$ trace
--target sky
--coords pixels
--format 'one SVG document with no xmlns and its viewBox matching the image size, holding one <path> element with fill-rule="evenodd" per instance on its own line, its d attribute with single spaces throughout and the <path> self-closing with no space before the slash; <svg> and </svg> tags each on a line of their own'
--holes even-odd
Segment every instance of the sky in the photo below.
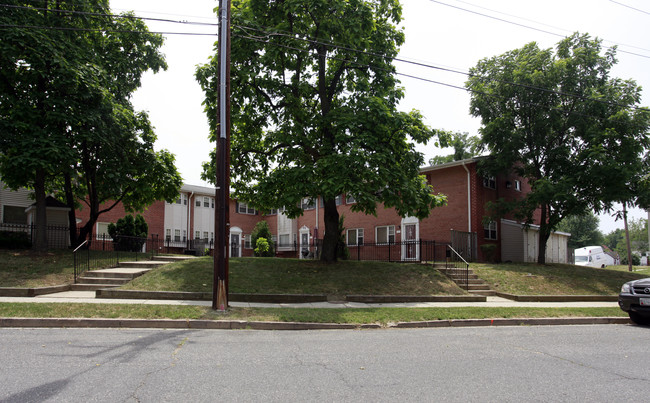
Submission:
<svg viewBox="0 0 650 403">
<path fill-rule="evenodd" d="M 417 109 L 422 113 L 426 124 L 433 128 L 479 135 L 480 119 L 469 116 L 469 94 L 463 90 L 466 75 L 446 72 L 440 68 L 466 72 L 481 59 L 499 55 L 534 41 L 542 48 L 552 48 L 564 37 L 578 31 L 602 39 L 604 46 L 618 46 L 618 64 L 610 71 L 613 77 L 632 79 L 650 92 L 650 4 L 643 0 L 493 0 L 487 1 L 433 0 L 402 0 L 403 12 L 401 25 L 406 39 L 398 57 L 438 68 L 422 67 L 395 61 L 399 79 L 406 92 L 399 109 L 406 111 Z M 209 35 L 187 35 L 165 34 L 165 43 L 162 49 L 168 64 L 168 70 L 156 74 L 146 73 L 141 88 L 134 93 L 133 100 L 136 109 L 147 111 L 158 136 L 155 149 L 168 149 L 176 155 L 176 164 L 186 184 L 211 186 L 200 178 L 202 163 L 209 160 L 209 151 L 215 146 L 208 141 L 209 129 L 202 103 L 205 96 L 194 78 L 195 68 L 213 56 L 218 22 L 214 12 L 219 0 L 110 0 L 112 11 L 116 13 L 130 10 L 143 17 L 215 24 L 202 26 L 152 21 L 147 21 L 150 30 L 155 32 L 200 33 Z M 624 225 L 607 214 L 600 214 L 600 230 L 606 234 Z M 451 150 L 441 150 L 430 144 L 416 147 L 428 161 L 432 156 L 449 154 Z M 649 217 L 645 211 L 633 208 L 628 216 L 635 219 Z M 644 93 L 641 104 L 650 105 L 650 94 Z"/>
</svg>

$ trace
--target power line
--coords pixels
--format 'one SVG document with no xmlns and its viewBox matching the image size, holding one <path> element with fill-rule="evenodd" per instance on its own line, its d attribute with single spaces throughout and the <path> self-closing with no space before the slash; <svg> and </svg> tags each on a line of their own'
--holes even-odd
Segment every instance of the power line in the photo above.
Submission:
<svg viewBox="0 0 650 403">
<path fill-rule="evenodd" d="M 460 10 L 466 12 L 502 22 L 513 25 L 532 30 L 563 38 L 567 36 L 560 34 L 539 28 L 538 28 L 497 17 L 475 11 L 466 9 L 461 7 L 442 2 L 437 0 L 429 0 L 427 1 L 441 5 Z M 619 52 L 645 58 L 650 59 L 650 56 L 641 54 L 634 52 L 618 49 Z M 610 46 L 608 49 L 612 49 Z"/>
<path fill-rule="evenodd" d="M 611 2 L 624 7 L 637 11 L 643 13 L 647 15 L 650 15 L 650 12 L 645 11 L 631 6 L 617 1 L 612 0 L 608 0 Z"/>
</svg>

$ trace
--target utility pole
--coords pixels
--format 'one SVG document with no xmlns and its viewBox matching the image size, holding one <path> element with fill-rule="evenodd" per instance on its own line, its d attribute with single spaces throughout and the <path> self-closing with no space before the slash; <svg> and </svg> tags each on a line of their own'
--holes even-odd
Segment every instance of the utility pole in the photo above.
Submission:
<svg viewBox="0 0 650 403">
<path fill-rule="evenodd" d="M 214 261 L 213 292 L 212 309 L 225 312 L 228 307 L 228 295 L 229 249 L 229 205 L 230 159 L 230 14 L 230 0 L 219 0 L 219 31 L 218 38 L 219 48 L 218 52 L 219 63 L 218 134 L 216 149 L 216 185 L 215 200 L 218 208 L 215 215 L 215 238 Z"/>
</svg>

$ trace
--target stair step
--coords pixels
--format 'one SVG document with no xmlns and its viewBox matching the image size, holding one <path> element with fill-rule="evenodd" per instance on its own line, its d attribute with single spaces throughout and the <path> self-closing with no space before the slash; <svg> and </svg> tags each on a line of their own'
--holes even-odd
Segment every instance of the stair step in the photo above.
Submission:
<svg viewBox="0 0 650 403">
<path fill-rule="evenodd" d="M 118 272 L 96 271 L 88 271 L 83 273 L 83 277 L 88 278 L 103 278 L 120 279 L 131 280 L 136 277 L 143 273 Z"/>
<path fill-rule="evenodd" d="M 485 284 L 470 284 L 469 286 L 463 283 L 457 283 L 457 284 L 460 288 L 472 290 L 490 290 L 490 289 L 489 285 Z"/>
<path fill-rule="evenodd" d="M 114 288 L 119 287 L 119 285 L 109 284 L 72 284 L 71 286 L 71 290 L 74 291 L 95 291 L 101 289 L 110 288 Z"/>
<path fill-rule="evenodd" d="M 496 291 L 492 290 L 470 290 L 468 291 L 471 295 L 472 294 L 487 296 L 494 296 L 496 295 Z"/>
<path fill-rule="evenodd" d="M 119 264 L 119 268 L 147 268 L 151 269 L 159 267 L 165 264 L 166 264 L 166 262 L 158 261 L 134 261 L 132 262 L 120 262 Z"/>
<path fill-rule="evenodd" d="M 165 263 L 180 261 L 195 259 L 195 257 L 193 256 L 164 256 L 158 255 L 153 257 L 153 260 L 159 262 L 167 262 Z"/>
<path fill-rule="evenodd" d="M 88 277 L 85 276 L 77 278 L 77 284 L 101 284 L 122 285 L 128 283 L 132 279 L 131 277 L 125 278 L 117 278 L 95 277 L 94 276 Z"/>
</svg>

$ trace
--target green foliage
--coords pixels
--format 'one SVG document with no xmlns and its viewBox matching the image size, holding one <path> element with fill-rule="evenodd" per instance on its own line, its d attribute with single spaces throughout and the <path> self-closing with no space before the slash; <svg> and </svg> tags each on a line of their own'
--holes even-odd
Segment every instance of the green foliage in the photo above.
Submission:
<svg viewBox="0 0 650 403">
<path fill-rule="evenodd" d="M 643 164 L 643 151 L 649 144 L 650 113 L 644 108 L 637 108 L 642 90 L 633 81 L 610 78 L 609 73 L 615 62 L 615 49 L 609 49 L 601 56 L 601 42 L 576 33 L 558 43 L 556 50 L 539 48 L 534 42 L 499 56 L 479 61 L 466 84 L 472 95 L 470 110 L 473 115 L 482 118 L 481 142 L 493 156 L 481 166 L 485 172 L 494 174 L 511 171 L 527 179 L 532 189 L 520 202 L 507 206 L 507 210 L 533 224 L 534 213 L 541 208 L 539 262 L 544 264 L 546 240 L 564 217 L 580 214 L 588 210 L 601 211 L 610 209 L 617 200 L 640 205 L 649 189 L 640 179 L 645 171 Z"/>
<path fill-rule="evenodd" d="M 592 245 L 603 245 L 605 238 L 598 228 L 599 224 L 599 218 L 591 212 L 588 212 L 583 215 L 575 215 L 564 218 L 558 225 L 557 228 L 560 231 L 572 234 L 568 241 L 568 246 L 570 249 L 574 249 Z"/>
<path fill-rule="evenodd" d="M 27 232 L 0 231 L 0 249 L 27 249 L 31 247 L 31 243 L 29 235 Z"/>
<path fill-rule="evenodd" d="M 130 251 L 139 251 L 146 240 L 148 233 L 148 225 L 144 219 L 144 217 L 138 214 L 135 218 L 131 214 L 119 219 L 116 224 L 110 223 L 108 227 L 108 233 L 117 245 L 116 246 L 119 250 Z"/>
<path fill-rule="evenodd" d="M 272 2 L 265 0 L 233 0 L 232 5 L 233 31 L 231 61 L 232 134 L 231 138 L 232 186 L 235 197 L 251 201 L 260 209 L 285 208 L 289 218 L 301 215 L 300 199 L 324 199 L 325 232 L 321 258 L 330 262 L 336 259 L 338 213 L 334 201 L 337 196 L 345 194 L 355 197 L 354 210 L 372 214 L 379 203 L 395 208 L 401 216 L 427 217 L 432 209 L 445 203 L 444 196 L 434 194 L 418 172 L 424 161 L 422 154 L 416 151 L 414 143 L 428 143 L 437 133 L 424 125 L 419 111 L 401 112 L 397 108 L 404 91 L 398 86 L 392 62 L 404 40 L 403 32 L 397 28 L 401 18 L 401 7 L 397 0 L 368 1 L 356 0 L 320 0 Z M 212 139 L 217 135 L 218 61 L 214 56 L 208 63 L 199 67 L 196 76 L 206 95 L 204 103 L 210 124 Z M 214 163 L 204 164 L 204 179 L 212 181 Z"/>
<path fill-rule="evenodd" d="M 490 262 L 492 263 L 496 261 L 497 244 L 482 244 L 480 247 L 483 257 L 486 262 Z"/>
<path fill-rule="evenodd" d="M 107 200 L 121 201 L 128 211 L 141 210 L 151 202 L 164 198 L 171 201 L 178 194 L 182 181 L 174 165 L 174 156 L 167 151 L 154 151 L 155 134 L 146 114 L 135 110 L 131 102 L 131 94 L 139 87 L 142 74 L 149 70 L 156 72 L 167 67 L 163 56 L 159 51 L 163 40 L 161 35 L 150 33 L 142 20 L 133 18 L 115 18 L 101 17 L 111 13 L 108 0 L 93 0 L 80 2 L 44 0 L 37 5 L 9 0 L 20 8 L 4 8 L 0 16 L 0 25 L 12 27 L 0 30 L 0 166 L 2 179 L 13 188 L 24 186 L 34 188 L 37 202 L 37 226 L 45 223 L 44 196 L 47 190 L 55 193 L 73 209 L 85 202 L 90 211 L 88 224 L 81 229 L 80 240 L 92 230 L 99 215 L 111 209 L 116 203 L 100 211 L 99 206 Z M 75 216 L 69 218 L 71 227 L 76 227 Z"/>
<path fill-rule="evenodd" d="M 617 246 L 620 241 L 625 239 L 625 233 L 623 229 L 618 228 L 613 231 L 606 235 L 605 234 L 604 240 L 604 244 L 610 248 L 610 249 L 614 250 L 618 247 Z"/>
<path fill-rule="evenodd" d="M 261 250 L 259 254 L 256 247 L 255 251 L 255 256 L 260 257 L 271 257 L 275 256 L 275 245 L 273 244 L 272 237 L 271 229 L 266 221 L 259 221 L 255 226 L 251 234 L 251 244 L 257 246 L 258 244 L 258 239 L 264 238 L 268 248 Z"/>
<path fill-rule="evenodd" d="M 455 133 L 451 135 L 451 141 L 441 141 L 443 147 L 453 147 L 455 153 L 444 156 L 435 156 L 429 160 L 429 165 L 439 165 L 445 163 L 471 158 L 477 156 L 480 152 L 480 138 L 475 136 L 471 136 L 466 132 L 462 133 Z"/>
<path fill-rule="evenodd" d="M 256 243 L 255 242 L 256 247 L 254 251 L 256 257 L 267 257 L 271 256 L 270 252 L 271 250 L 270 245 L 266 238 L 262 237 L 258 237 L 260 238 L 257 238 Z"/>
</svg>

